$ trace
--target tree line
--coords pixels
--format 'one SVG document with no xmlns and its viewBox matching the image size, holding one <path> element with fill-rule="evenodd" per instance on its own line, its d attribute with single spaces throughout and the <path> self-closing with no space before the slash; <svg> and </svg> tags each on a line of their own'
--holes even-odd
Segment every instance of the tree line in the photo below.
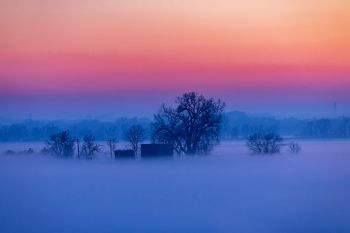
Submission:
<svg viewBox="0 0 350 233">
<path fill-rule="evenodd" d="M 298 153 L 301 148 L 297 143 L 282 144 L 283 139 L 279 132 L 281 129 L 288 133 L 291 128 L 300 129 L 298 136 L 303 137 L 317 137 L 322 138 L 337 137 L 350 138 L 350 119 L 345 117 L 333 119 L 322 119 L 298 120 L 293 118 L 287 119 L 279 119 L 268 117 L 257 117 L 253 118 L 244 113 L 234 112 L 224 114 L 225 103 L 219 99 L 207 98 L 195 92 L 188 92 L 177 98 L 174 105 L 163 104 L 151 120 L 134 118 L 130 119 L 122 118 L 115 122 L 81 121 L 72 125 L 62 122 L 55 122 L 71 130 L 62 130 L 52 124 L 46 124 L 40 128 L 36 122 L 28 121 L 26 125 L 32 125 L 31 132 L 23 125 L 2 126 L 0 133 L 0 138 L 11 140 L 13 136 L 19 135 L 26 136 L 33 134 L 42 137 L 46 136 L 46 145 L 42 152 L 48 154 L 53 154 L 59 157 L 73 157 L 74 153 L 79 158 L 91 159 L 96 153 L 101 151 L 102 145 L 96 141 L 105 141 L 112 158 L 119 138 L 129 143 L 129 147 L 136 155 L 139 150 L 141 141 L 148 140 L 154 143 L 171 144 L 177 154 L 193 155 L 209 153 L 219 142 L 221 138 L 239 138 L 243 136 L 247 141 L 246 145 L 254 154 L 270 154 L 279 153 L 281 147 L 287 145 L 291 153 Z M 14 135 L 10 133 L 14 130 Z"/>
<path fill-rule="evenodd" d="M 269 116 L 256 116 L 241 112 L 227 112 L 222 114 L 222 129 L 218 138 L 228 140 L 244 139 L 255 133 L 263 134 L 270 133 L 279 134 L 286 137 L 305 138 L 350 138 L 350 118 L 348 117 L 313 119 L 307 119 L 287 118 L 279 119 Z M 123 139 L 126 130 L 132 125 L 141 125 L 145 131 L 145 139 L 152 140 L 151 125 L 153 119 L 143 118 L 120 118 L 114 121 L 107 122 L 96 120 L 89 120 L 69 121 L 65 120 L 57 121 L 38 121 L 28 120 L 18 123 L 6 124 L 0 125 L 0 142 L 44 141 L 51 135 L 62 131 L 67 130 L 73 135 L 80 138 L 90 134 L 94 136 L 96 140 L 102 141 L 112 136 Z"/>
</svg>

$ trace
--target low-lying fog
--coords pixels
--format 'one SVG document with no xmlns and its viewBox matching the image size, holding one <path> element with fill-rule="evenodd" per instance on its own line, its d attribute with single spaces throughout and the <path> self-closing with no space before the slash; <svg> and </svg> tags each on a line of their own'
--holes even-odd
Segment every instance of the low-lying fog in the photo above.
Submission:
<svg viewBox="0 0 350 233">
<path fill-rule="evenodd" d="M 350 232 L 350 141 L 301 141 L 302 152 L 294 155 L 284 151 L 281 155 L 271 156 L 250 156 L 243 142 L 224 142 L 209 156 L 170 161 L 119 161 L 108 159 L 108 156 L 90 161 L 82 160 L 62 160 L 38 154 L 28 155 L 0 155 L 0 232 L 55 232 L 73 233 L 80 232 L 150 232 L 154 233 L 185 232 L 240 232 L 276 233 L 285 232 Z M 20 150 L 33 147 L 37 152 L 43 144 L 32 145 L 22 144 L 1 144 L 0 149 L 1 153 L 7 149 Z"/>
</svg>

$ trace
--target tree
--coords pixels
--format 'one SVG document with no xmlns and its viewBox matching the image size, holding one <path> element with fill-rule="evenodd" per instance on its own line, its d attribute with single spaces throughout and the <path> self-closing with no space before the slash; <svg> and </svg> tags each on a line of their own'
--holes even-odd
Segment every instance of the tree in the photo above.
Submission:
<svg viewBox="0 0 350 233">
<path fill-rule="evenodd" d="M 177 153 L 191 154 L 206 153 L 212 150 L 213 147 L 219 143 L 219 137 L 223 116 L 223 111 L 226 104 L 219 100 L 215 101 L 213 98 L 207 99 L 204 96 L 194 92 L 190 92 L 184 94 L 175 101 L 177 106 L 175 108 L 163 105 L 158 113 L 154 117 L 154 121 L 151 126 L 152 130 L 152 138 L 153 142 L 172 144 Z"/>
<path fill-rule="evenodd" d="M 292 142 L 288 144 L 288 148 L 290 153 L 295 154 L 299 153 L 301 150 L 301 146 L 297 143 L 293 141 L 294 142 Z"/>
<path fill-rule="evenodd" d="M 115 138 L 109 138 L 106 142 L 107 145 L 109 149 L 111 157 L 113 158 L 114 152 L 116 148 L 117 139 Z"/>
<path fill-rule="evenodd" d="M 248 137 L 248 140 L 246 144 L 249 149 L 254 153 L 259 154 L 272 154 L 279 153 L 280 151 L 281 144 L 280 144 L 283 140 L 280 136 L 280 135 L 272 133 L 268 133 L 270 134 L 255 134 Z"/>
<path fill-rule="evenodd" d="M 88 159 L 91 159 L 95 154 L 97 152 L 101 151 L 101 145 L 95 143 L 95 139 L 92 135 L 88 135 L 83 138 L 82 150 L 81 155 Z"/>
<path fill-rule="evenodd" d="M 135 153 L 136 156 L 138 151 L 140 143 L 144 140 L 145 136 L 145 132 L 144 128 L 140 125 L 136 124 L 137 125 L 132 125 L 132 126 L 128 128 L 125 134 L 125 139 L 129 142 L 130 146 Z"/>
<path fill-rule="evenodd" d="M 77 148 L 77 157 L 80 158 L 80 139 L 78 138 L 76 138 L 75 141 Z"/>
<path fill-rule="evenodd" d="M 51 154 L 55 155 L 59 157 L 72 157 L 74 152 L 74 140 L 68 131 L 64 131 L 59 133 L 51 135 L 49 139 L 46 143 L 47 147 L 45 150 L 46 151 Z"/>
</svg>

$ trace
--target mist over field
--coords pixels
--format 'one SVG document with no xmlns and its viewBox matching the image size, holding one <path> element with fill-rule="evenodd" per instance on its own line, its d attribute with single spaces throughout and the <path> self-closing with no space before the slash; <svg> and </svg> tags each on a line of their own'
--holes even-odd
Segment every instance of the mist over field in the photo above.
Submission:
<svg viewBox="0 0 350 233">
<path fill-rule="evenodd" d="M 149 161 L 145 160 L 119 161 L 100 154 L 93 160 L 61 159 L 39 154 L 23 155 L 0 155 L 0 232 L 229 232 L 350 232 L 350 204 L 350 142 L 346 140 L 321 141 L 317 140 L 299 141 L 303 151 L 298 154 L 291 154 L 284 150 L 278 155 L 251 155 L 243 141 L 224 141 L 208 156 L 187 157 L 182 159 Z M 28 147 L 41 148 L 38 144 L 13 143 L 1 144 L 0 149 L 23 149 Z"/>
</svg>

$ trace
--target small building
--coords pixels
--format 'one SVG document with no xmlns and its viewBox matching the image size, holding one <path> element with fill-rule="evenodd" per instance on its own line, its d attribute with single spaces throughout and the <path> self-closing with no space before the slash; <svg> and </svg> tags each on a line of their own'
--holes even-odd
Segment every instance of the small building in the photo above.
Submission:
<svg viewBox="0 0 350 233">
<path fill-rule="evenodd" d="M 114 153 L 116 159 L 135 159 L 135 154 L 134 150 L 115 150 Z"/>
<path fill-rule="evenodd" d="M 141 144 L 141 158 L 162 158 L 166 157 L 171 158 L 173 157 L 173 145 L 169 144 Z"/>
</svg>

